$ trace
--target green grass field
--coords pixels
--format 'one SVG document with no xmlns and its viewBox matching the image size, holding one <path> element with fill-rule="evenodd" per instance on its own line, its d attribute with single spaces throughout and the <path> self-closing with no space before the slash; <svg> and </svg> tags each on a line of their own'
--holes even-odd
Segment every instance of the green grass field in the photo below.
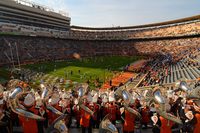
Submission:
<svg viewBox="0 0 200 133">
<path fill-rule="evenodd" d="M 111 57 L 100 57 L 86 58 L 78 60 L 73 60 L 58 62 L 48 62 L 33 64 L 25 65 L 21 67 L 26 68 L 39 72 L 42 72 L 49 75 L 58 77 L 63 78 L 67 80 L 72 80 L 72 81 L 84 83 L 85 82 L 90 81 L 90 87 L 94 86 L 94 81 L 99 78 L 99 82 L 102 86 L 103 82 L 107 81 L 113 77 L 115 73 L 122 71 L 122 68 L 128 64 L 132 63 L 138 60 L 143 58 L 144 57 L 137 56 L 131 57 L 113 56 Z M 0 83 L 4 83 L 5 81 L 9 79 L 9 71 L 5 68 L 0 67 Z M 37 81 L 38 83 L 41 81 Z"/>
<path fill-rule="evenodd" d="M 90 86 L 91 85 L 95 84 L 93 83 L 95 79 L 99 78 L 100 83 L 104 83 L 103 82 L 108 80 L 112 77 L 115 72 L 121 71 L 121 67 L 122 68 L 128 64 L 132 63 L 142 58 L 137 56 L 131 57 L 114 56 L 112 57 L 102 57 L 86 58 L 78 60 L 65 61 L 59 62 L 48 62 L 36 64 L 32 64 L 23 66 L 25 68 L 27 68 L 35 71 L 42 72 L 55 76 L 62 77 L 65 79 L 67 79 L 78 82 L 85 82 L 89 80 L 91 82 Z"/>
</svg>

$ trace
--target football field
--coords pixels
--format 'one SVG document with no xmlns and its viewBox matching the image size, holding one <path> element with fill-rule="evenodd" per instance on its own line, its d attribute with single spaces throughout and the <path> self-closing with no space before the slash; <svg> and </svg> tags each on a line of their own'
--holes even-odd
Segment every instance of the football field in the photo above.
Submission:
<svg viewBox="0 0 200 133">
<path fill-rule="evenodd" d="M 100 86 L 105 82 L 113 78 L 113 76 L 122 71 L 126 65 L 130 64 L 138 60 L 139 60 L 143 58 L 139 56 L 128 57 L 116 56 L 112 56 L 110 57 L 95 57 L 79 59 L 62 61 L 37 63 L 35 64 L 24 65 L 21 67 L 28 69 L 32 71 L 41 72 L 49 75 L 52 77 L 57 77 L 62 78 L 65 80 L 69 80 L 73 82 L 77 82 L 81 83 L 88 82 L 91 87 Z M 5 79 L 7 78 L 5 72 L 0 75 L 0 77 L 1 77 Z M 3 71 L 6 69 L 1 68 L 0 70 Z"/>
</svg>

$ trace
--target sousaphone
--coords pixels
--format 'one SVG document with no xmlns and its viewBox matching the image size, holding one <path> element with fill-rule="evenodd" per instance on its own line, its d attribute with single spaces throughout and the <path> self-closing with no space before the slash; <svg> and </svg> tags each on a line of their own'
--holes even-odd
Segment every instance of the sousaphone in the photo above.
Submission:
<svg viewBox="0 0 200 133">
<path fill-rule="evenodd" d="M 118 133 L 118 131 L 116 127 L 115 128 L 115 124 L 114 126 L 109 119 L 109 114 L 105 116 L 101 122 L 99 128 L 99 133 L 105 133 L 109 132 L 114 133 Z"/>
</svg>

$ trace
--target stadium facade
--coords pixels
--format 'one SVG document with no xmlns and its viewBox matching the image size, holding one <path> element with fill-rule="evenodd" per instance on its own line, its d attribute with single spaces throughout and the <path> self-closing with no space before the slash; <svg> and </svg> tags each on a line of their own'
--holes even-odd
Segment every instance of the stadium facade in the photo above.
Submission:
<svg viewBox="0 0 200 133">
<path fill-rule="evenodd" d="M 194 47 L 199 47 L 200 43 L 200 15 L 190 17 L 166 22 L 143 25 L 127 27 L 118 27 L 98 28 L 88 27 L 70 26 L 70 17 L 59 14 L 54 12 L 49 8 L 29 3 L 24 4 L 19 2 L 25 0 L 0 0 L 0 30 L 1 34 L 0 39 L 1 43 L 0 56 L 0 65 L 4 65 L 19 61 L 23 63 L 31 63 L 50 60 L 64 60 L 73 58 L 73 53 L 78 53 L 82 57 L 86 57 L 108 55 L 120 55 L 129 56 L 141 54 L 150 55 L 158 53 L 170 53 L 175 56 L 179 49 Z"/>
<path fill-rule="evenodd" d="M 47 36 L 48 36 L 48 33 L 52 33 L 53 35 L 53 31 L 68 31 L 70 27 L 70 18 L 63 14 L 54 12 L 53 9 L 43 6 L 28 2 L 29 1 L 21 0 L 1 0 L 0 3 L 0 20 L 2 28 L 3 30 L 4 28 L 5 32 L 9 32 L 9 30 L 13 32 L 25 33 L 29 33 L 29 35 L 33 35 L 38 33 L 39 31 Z"/>
</svg>

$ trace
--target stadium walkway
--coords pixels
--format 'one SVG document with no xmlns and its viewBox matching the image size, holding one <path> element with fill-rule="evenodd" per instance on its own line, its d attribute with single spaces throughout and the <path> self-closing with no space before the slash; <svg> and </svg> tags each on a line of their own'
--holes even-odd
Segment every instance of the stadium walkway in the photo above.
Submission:
<svg viewBox="0 0 200 133">
<path fill-rule="evenodd" d="M 105 90 L 109 89 L 113 86 L 116 87 L 120 85 L 121 83 L 124 84 L 132 78 L 136 76 L 137 74 L 130 72 L 125 72 L 121 73 L 120 75 L 118 75 L 111 80 L 112 82 L 112 83 L 110 86 L 110 81 L 108 81 L 103 85 L 101 89 L 102 91 Z"/>
</svg>

